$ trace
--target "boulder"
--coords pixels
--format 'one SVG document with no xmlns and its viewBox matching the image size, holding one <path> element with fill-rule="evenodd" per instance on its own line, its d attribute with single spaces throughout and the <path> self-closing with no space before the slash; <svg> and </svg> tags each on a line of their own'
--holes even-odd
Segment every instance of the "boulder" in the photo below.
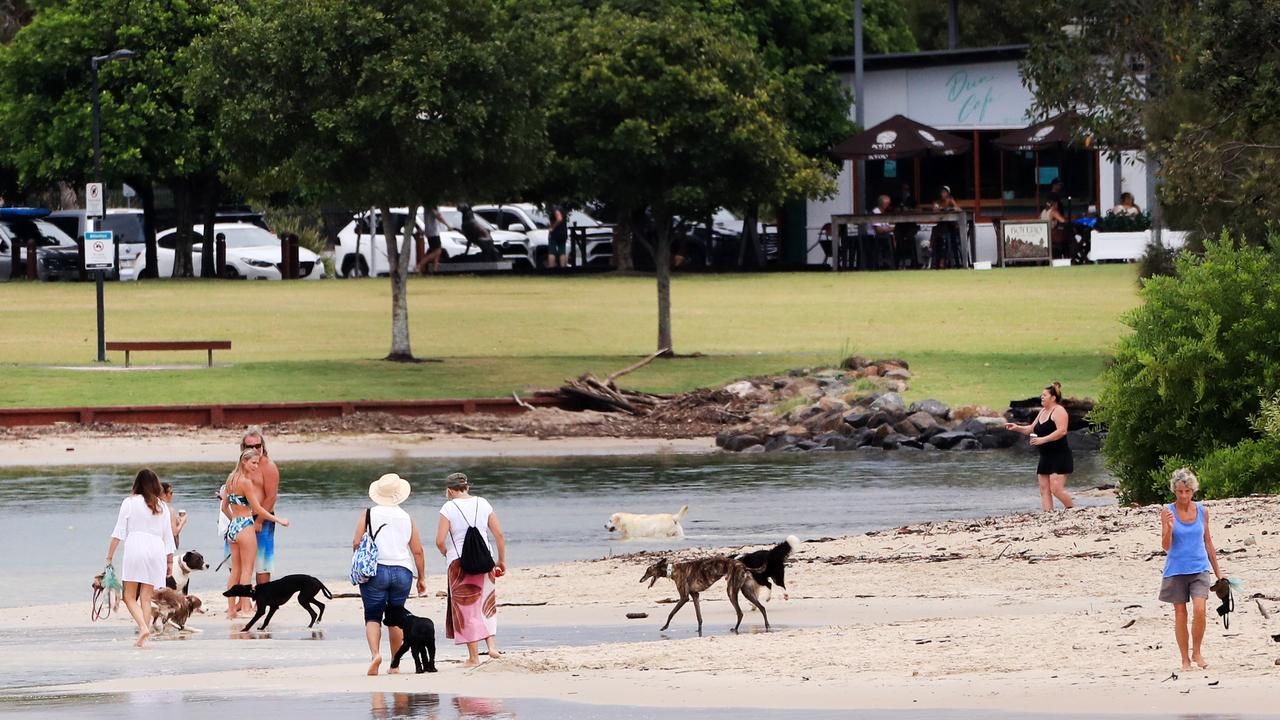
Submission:
<svg viewBox="0 0 1280 720">
<path fill-rule="evenodd" d="M 970 433 L 962 431 L 949 431 L 936 434 L 928 438 L 928 443 L 936 448 L 944 450 L 948 450 L 955 447 L 965 440 L 976 440 L 975 436 Z"/>
<path fill-rule="evenodd" d="M 747 434 L 742 434 L 729 438 L 722 446 L 725 450 L 733 452 L 739 452 L 753 445 L 759 445 L 763 442 L 763 438 L 759 435 Z"/>
<path fill-rule="evenodd" d="M 960 431 L 969 433 L 976 437 L 986 433 L 988 431 L 988 427 L 977 419 L 971 418 L 960 424 L 956 429 Z"/>
<path fill-rule="evenodd" d="M 841 367 L 848 370 L 858 370 L 864 367 L 868 364 L 868 360 L 862 356 L 853 355 L 845 358 L 841 363 Z"/>
<path fill-rule="evenodd" d="M 1000 415 L 987 407 L 979 405 L 963 405 L 952 409 L 951 418 L 957 420 L 966 420 L 971 418 L 987 416 L 995 416 Z"/>
<path fill-rule="evenodd" d="M 873 413 L 866 411 L 854 411 L 843 416 L 843 422 L 854 428 L 861 428 L 866 426 Z"/>
<path fill-rule="evenodd" d="M 892 368 L 882 373 L 883 377 L 904 381 L 909 380 L 913 377 L 911 371 L 901 368 Z"/>
<path fill-rule="evenodd" d="M 769 437 L 775 437 L 780 436 L 786 433 L 787 429 L 787 425 L 776 425 L 769 428 L 766 434 Z"/>
<path fill-rule="evenodd" d="M 913 423 L 906 419 L 905 419 L 893 424 L 893 428 L 896 433 L 904 436 L 913 437 L 918 434 L 919 431 Z"/>
<path fill-rule="evenodd" d="M 812 450 L 821 447 L 821 443 L 811 440 L 800 440 L 792 447 L 802 450 Z"/>
<path fill-rule="evenodd" d="M 979 450 L 983 448 L 982 444 L 976 438 L 968 438 L 962 440 L 951 449 L 956 450 Z"/>
<path fill-rule="evenodd" d="M 901 450 L 920 450 L 924 448 L 924 443 L 917 439 L 908 438 L 900 443 L 899 448 Z"/>
<path fill-rule="evenodd" d="M 890 433 L 880 441 L 881 448 L 890 449 L 897 449 L 902 443 L 911 438 L 899 433 Z"/>
<path fill-rule="evenodd" d="M 931 440 L 935 436 L 947 432 L 947 428 L 939 424 L 922 430 L 918 436 L 918 439 L 924 442 Z"/>
<path fill-rule="evenodd" d="M 754 392 L 755 388 L 754 384 L 746 380 L 742 380 L 725 386 L 724 390 L 735 397 L 742 398 L 746 398 Z"/>
<path fill-rule="evenodd" d="M 785 434 L 795 437 L 808 437 L 810 434 L 810 430 L 802 424 L 795 424 L 786 429 Z"/>
<path fill-rule="evenodd" d="M 822 413 L 808 419 L 804 423 L 811 433 L 831 432 L 837 430 L 844 425 L 843 419 L 844 415 L 843 410 L 835 410 L 828 412 Z"/>
<path fill-rule="evenodd" d="M 851 451 L 859 448 L 859 443 L 852 438 L 837 436 L 824 441 L 824 446 L 836 451 Z"/>
<path fill-rule="evenodd" d="M 1070 448 L 1074 451 L 1083 451 L 1088 452 L 1101 450 L 1103 439 L 1101 435 L 1092 432 L 1080 430 L 1068 432 L 1068 441 Z"/>
<path fill-rule="evenodd" d="M 895 392 L 886 392 L 874 401 L 871 405 L 871 410 L 880 410 L 898 415 L 902 415 L 906 413 L 907 406 L 900 395 Z"/>
<path fill-rule="evenodd" d="M 999 428 L 1003 429 L 1008 421 L 1003 416 L 979 416 L 972 419 L 977 422 L 981 423 L 989 429 Z"/>
<path fill-rule="evenodd" d="M 867 419 L 866 427 L 873 429 L 893 423 L 893 418 L 890 414 L 880 411 L 876 411 Z"/>
<path fill-rule="evenodd" d="M 1012 447 L 1021 440 L 1025 440 L 1026 437 L 1017 432 L 1000 427 L 991 429 L 981 436 L 980 440 L 984 448 L 991 449 L 1004 449 Z"/>
<path fill-rule="evenodd" d="M 772 381 L 772 386 L 774 390 L 780 390 L 784 388 L 788 385 L 788 380 L 781 378 L 777 378 Z"/>
<path fill-rule="evenodd" d="M 916 434 L 930 428 L 938 426 L 938 420 L 931 414 L 922 410 L 913 411 L 905 420 L 912 424 L 916 429 Z M 917 404 L 913 403 L 912 408 Z"/>
<path fill-rule="evenodd" d="M 828 396 L 824 396 L 815 403 L 816 406 L 820 407 L 823 412 L 831 412 L 835 411 L 846 412 L 850 410 L 850 406 L 842 400 L 836 397 Z"/>
<path fill-rule="evenodd" d="M 771 438 L 765 443 L 764 447 L 767 452 L 776 452 L 795 445 L 801 438 L 788 435 L 781 435 Z"/>
<path fill-rule="evenodd" d="M 765 445 L 760 445 L 758 444 L 745 448 L 740 452 L 745 453 L 762 453 L 766 451 Z"/>
<path fill-rule="evenodd" d="M 940 401 L 933 399 L 927 399 L 920 401 L 916 401 L 911 404 L 908 410 L 912 413 L 923 412 L 927 413 L 938 419 L 947 419 L 951 411 L 948 405 Z"/>
<path fill-rule="evenodd" d="M 865 452 L 882 453 L 884 450 L 884 448 L 877 445 L 872 445 L 864 445 L 857 448 L 857 451 L 861 452 Z"/>
</svg>

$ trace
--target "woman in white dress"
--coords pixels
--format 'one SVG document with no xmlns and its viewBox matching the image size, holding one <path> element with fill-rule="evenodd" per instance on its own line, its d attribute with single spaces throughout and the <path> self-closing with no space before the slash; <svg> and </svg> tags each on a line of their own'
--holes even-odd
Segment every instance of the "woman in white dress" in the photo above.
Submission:
<svg viewBox="0 0 1280 720">
<path fill-rule="evenodd" d="M 141 648 L 150 634 L 152 596 L 155 590 L 164 586 L 175 548 L 172 520 L 167 506 L 161 499 L 161 484 L 156 474 L 149 469 L 143 469 L 137 474 L 129 497 L 121 503 L 117 521 L 112 534 L 106 559 L 107 565 L 112 565 L 115 552 L 120 542 L 124 543 L 122 568 L 118 575 L 123 583 L 125 605 L 138 627 L 139 636 L 136 645 Z"/>
</svg>

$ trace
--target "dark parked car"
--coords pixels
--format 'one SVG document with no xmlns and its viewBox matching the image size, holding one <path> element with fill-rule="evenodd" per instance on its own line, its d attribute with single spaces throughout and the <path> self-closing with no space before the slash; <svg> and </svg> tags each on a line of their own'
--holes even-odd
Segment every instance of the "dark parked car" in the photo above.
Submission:
<svg viewBox="0 0 1280 720">
<path fill-rule="evenodd" d="M 9 280 L 11 269 L 20 275 L 25 272 L 28 245 L 34 241 L 36 252 L 38 277 L 43 280 L 78 278 L 77 247 L 72 238 L 46 219 L 48 210 L 28 208 L 0 208 L 0 254 L 6 259 L 0 262 L 0 280 Z M 18 252 L 18 268 L 9 268 L 15 246 Z"/>
</svg>

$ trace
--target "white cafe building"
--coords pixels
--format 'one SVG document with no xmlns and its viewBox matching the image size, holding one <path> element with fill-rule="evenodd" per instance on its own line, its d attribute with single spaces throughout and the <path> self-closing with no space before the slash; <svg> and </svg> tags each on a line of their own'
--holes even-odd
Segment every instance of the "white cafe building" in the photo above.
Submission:
<svg viewBox="0 0 1280 720">
<path fill-rule="evenodd" d="M 1114 162 L 1097 150 L 1082 148 L 1016 152 L 998 149 L 992 141 L 1006 131 L 1023 128 L 1043 118 L 1031 117 L 1032 94 L 1019 75 L 1018 64 L 1026 52 L 1025 45 L 871 56 L 864 59 L 864 123 L 867 128 L 898 114 L 973 141 L 970 153 L 945 157 L 929 156 L 915 159 L 866 161 L 866 185 L 855 190 L 854 163 L 846 160 L 839 176 L 837 193 L 831 199 L 807 201 L 805 224 L 809 263 L 821 263 L 826 255 L 817 242 L 832 214 L 852 213 L 854 192 L 861 192 L 863 209 L 874 207 L 877 195 L 899 196 L 905 184 L 922 206 L 933 202 L 944 184 L 975 220 L 975 261 L 996 261 L 997 253 L 993 219 L 1037 219 L 1053 179 L 1062 178 L 1074 216 L 1090 209 L 1105 211 L 1116 204 L 1121 192 L 1132 192 L 1139 207 L 1147 210 L 1150 190 L 1146 170 L 1140 156 L 1129 152 Z M 833 59 L 832 64 L 853 97 L 854 61 L 852 57 Z"/>
</svg>

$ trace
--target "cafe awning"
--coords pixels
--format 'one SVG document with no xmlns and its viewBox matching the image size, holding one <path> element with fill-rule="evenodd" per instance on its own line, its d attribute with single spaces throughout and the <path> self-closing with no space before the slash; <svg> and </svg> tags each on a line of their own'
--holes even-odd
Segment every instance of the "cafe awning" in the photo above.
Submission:
<svg viewBox="0 0 1280 720">
<path fill-rule="evenodd" d="M 970 141 L 912 120 L 902 115 L 896 115 L 860 133 L 853 134 L 833 148 L 832 155 L 843 160 L 877 160 L 910 158 L 925 154 L 952 155 L 967 152 L 971 146 Z"/>
<path fill-rule="evenodd" d="M 1080 123 L 1077 114 L 1071 110 L 1021 129 L 1012 131 L 998 137 L 992 141 L 994 145 L 1002 149 L 1015 152 L 1044 150 L 1070 146 L 1080 141 L 1076 134 Z M 1082 142 L 1087 146 L 1089 142 Z"/>
</svg>

